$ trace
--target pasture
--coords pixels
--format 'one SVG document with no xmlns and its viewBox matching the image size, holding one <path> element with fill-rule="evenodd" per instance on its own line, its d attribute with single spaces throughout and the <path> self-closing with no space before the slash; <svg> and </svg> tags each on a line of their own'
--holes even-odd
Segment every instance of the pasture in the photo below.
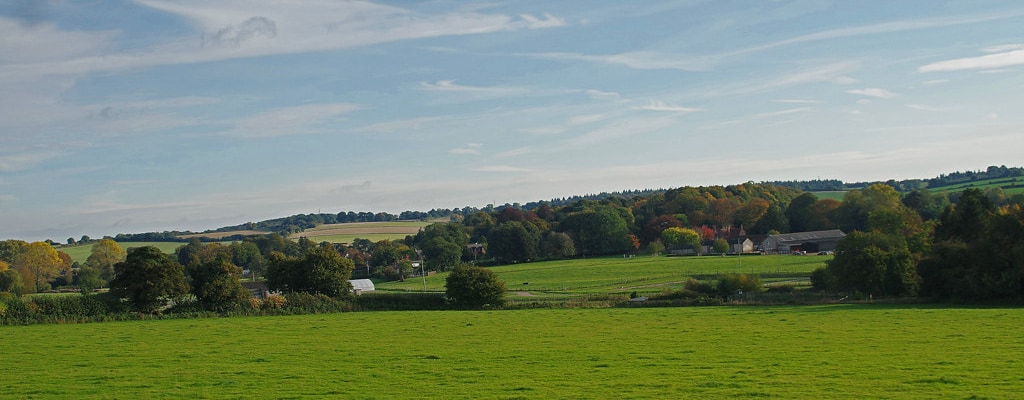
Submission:
<svg viewBox="0 0 1024 400">
<path fill-rule="evenodd" d="M 760 275 L 766 284 L 787 283 L 797 285 L 809 285 L 809 274 L 815 269 L 823 266 L 833 256 L 799 256 L 779 255 L 765 256 L 755 255 L 739 257 L 733 256 L 666 257 L 639 256 L 631 258 L 615 257 L 589 258 L 528 263 L 491 267 L 500 279 L 506 282 L 510 292 L 525 293 L 536 296 L 567 296 L 601 294 L 628 294 L 635 291 L 639 294 L 659 293 L 667 289 L 680 289 L 688 278 L 703 280 L 715 279 L 719 273 L 736 272 Z M 401 282 L 377 283 L 377 291 L 423 291 L 425 282 L 420 276 Z M 444 291 L 446 274 L 438 274 L 425 278 L 427 291 Z"/>
<path fill-rule="evenodd" d="M 118 242 L 118 245 L 125 249 L 147 246 L 155 246 L 165 253 L 169 254 L 173 254 L 175 249 L 188 243 L 181 242 Z M 65 252 L 75 261 L 81 263 L 85 263 L 92 251 L 93 242 L 88 244 L 61 247 L 56 250 Z"/>
<path fill-rule="evenodd" d="M 301 232 L 290 235 L 289 238 L 296 240 L 301 237 L 305 237 L 317 243 L 325 241 L 332 243 L 342 243 L 351 244 L 356 238 L 369 240 L 375 242 L 382 240 L 396 240 L 403 239 L 408 235 L 416 235 L 419 230 L 434 222 L 416 221 L 396 221 L 392 222 L 371 222 L 328 224 L 307 229 Z"/>
<path fill-rule="evenodd" d="M 765 398 L 1015 398 L 1024 384 L 1023 309 L 879 305 L 829 305 L 821 306 L 513 310 L 466 312 L 371 312 L 295 316 L 157 320 L 66 325 L 0 326 L 0 361 L 11 367 L 0 385 L 0 398 L 72 397 L 77 398 L 213 398 L 236 397 L 289 398 L 312 397 L 373 398 Z"/>
<path fill-rule="evenodd" d="M 1003 189 L 1006 194 L 1011 194 L 1024 193 L 1024 178 L 997 178 L 991 179 L 959 183 L 950 185 L 931 188 L 928 190 L 935 191 L 939 191 L 958 192 L 970 188 L 985 190 L 998 187 Z"/>
</svg>

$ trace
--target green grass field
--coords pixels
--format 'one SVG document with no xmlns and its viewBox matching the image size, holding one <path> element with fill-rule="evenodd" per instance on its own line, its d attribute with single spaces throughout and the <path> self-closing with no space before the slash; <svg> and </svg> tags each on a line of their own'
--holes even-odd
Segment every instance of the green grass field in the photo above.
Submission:
<svg viewBox="0 0 1024 400">
<path fill-rule="evenodd" d="M 996 187 L 1002 187 L 1006 194 L 1024 193 L 1024 178 L 997 178 L 995 179 L 982 180 L 971 182 L 960 183 L 952 185 L 929 188 L 932 191 L 940 191 L 957 192 L 968 188 L 972 188 L 984 190 Z"/>
<path fill-rule="evenodd" d="M 186 244 L 179 242 L 118 242 L 118 245 L 125 249 L 146 246 L 155 246 L 165 253 L 169 254 L 173 254 L 176 248 Z M 82 263 L 86 261 L 91 253 L 93 244 L 88 244 L 62 247 L 57 249 L 66 253 L 75 261 Z"/>
<path fill-rule="evenodd" d="M 301 398 L 561 398 L 908 398 L 1017 398 L 1024 387 L 1024 338 L 1021 334 L 1024 309 L 872 305 L 832 305 L 828 306 L 570 309 L 467 312 L 372 312 L 298 316 L 161 320 L 64 325 L 0 326 L 0 362 L 9 367 L 0 385 L 0 398 Z"/>
<path fill-rule="evenodd" d="M 712 279 L 720 273 L 737 272 L 761 275 L 765 283 L 778 283 L 809 284 L 809 274 L 815 269 L 823 266 L 832 256 L 800 256 L 777 255 L 773 256 L 745 256 L 739 259 L 735 256 L 665 257 L 638 256 L 633 258 L 612 257 L 540 262 L 501 266 L 491 268 L 512 292 L 527 292 L 532 295 L 570 296 L 575 295 L 621 293 L 629 294 L 635 291 L 639 294 L 659 293 L 667 289 L 679 289 L 688 278 Z M 389 282 L 376 284 L 377 291 L 422 291 L 424 286 L 423 279 L 416 277 L 403 282 Z M 431 291 L 444 291 L 445 273 L 426 277 L 426 290 Z"/>
<path fill-rule="evenodd" d="M 821 200 L 826 199 L 830 199 L 838 201 L 843 201 L 844 197 L 847 192 L 845 191 L 818 191 L 814 192 L 809 192 L 815 195 L 817 199 Z"/>
</svg>

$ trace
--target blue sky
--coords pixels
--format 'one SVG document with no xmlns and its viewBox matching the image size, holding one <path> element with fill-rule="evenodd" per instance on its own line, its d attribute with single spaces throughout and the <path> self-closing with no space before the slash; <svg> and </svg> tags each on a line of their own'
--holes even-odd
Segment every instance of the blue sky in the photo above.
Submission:
<svg viewBox="0 0 1024 400">
<path fill-rule="evenodd" d="M 300 213 L 352 211 L 394 212 L 533 201 L 595 192 L 796 179 L 834 178 L 849 181 L 920 178 L 996 165 L 1020 166 L 1024 139 L 1024 6 L 1020 1 L 601 1 L 383 2 L 231 0 L 42 1 L 0 0 L 0 238 L 35 240 L 166 230 L 202 230 Z"/>
</svg>

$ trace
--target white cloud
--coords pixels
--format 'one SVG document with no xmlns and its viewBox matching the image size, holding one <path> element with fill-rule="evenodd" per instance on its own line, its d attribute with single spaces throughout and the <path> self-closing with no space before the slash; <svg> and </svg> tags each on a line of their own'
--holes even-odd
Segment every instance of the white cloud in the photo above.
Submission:
<svg viewBox="0 0 1024 400">
<path fill-rule="evenodd" d="M 329 103 L 327 104 L 313 104 L 278 108 L 266 111 L 243 118 L 235 122 L 233 128 L 223 133 L 230 136 L 247 137 L 269 137 L 321 133 L 320 125 L 362 108 L 360 105 L 345 103 Z"/>
<path fill-rule="evenodd" d="M 892 98 L 898 96 L 898 94 L 889 91 L 885 89 L 879 88 L 865 88 L 863 89 L 857 89 L 847 90 L 846 93 L 878 98 L 885 98 L 883 99 Z"/>
<path fill-rule="evenodd" d="M 1012 45 L 1012 50 L 1004 51 L 992 54 L 982 56 L 961 58 L 927 64 L 918 68 L 918 72 L 943 72 L 980 69 L 985 70 L 997 69 L 1011 66 L 1024 65 L 1024 48 L 1020 48 L 1021 45 Z M 1006 49 L 1009 47 L 1002 47 L 999 49 Z"/>
<path fill-rule="evenodd" d="M 521 14 L 520 16 L 526 23 L 529 29 L 537 29 L 559 27 L 567 25 L 564 19 L 554 16 L 548 13 L 544 13 L 542 19 L 528 14 Z"/>
<path fill-rule="evenodd" d="M 687 107 L 669 104 L 659 100 L 650 100 L 649 104 L 643 106 L 633 107 L 637 110 L 661 111 L 665 112 L 688 113 L 704 111 L 704 109 L 700 108 Z"/>
</svg>

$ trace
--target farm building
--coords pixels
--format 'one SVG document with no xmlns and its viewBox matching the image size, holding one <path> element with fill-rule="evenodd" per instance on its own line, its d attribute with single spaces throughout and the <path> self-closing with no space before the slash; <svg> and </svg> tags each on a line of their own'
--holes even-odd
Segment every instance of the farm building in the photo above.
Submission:
<svg viewBox="0 0 1024 400">
<path fill-rule="evenodd" d="M 730 246 L 730 252 L 735 253 L 741 254 L 746 253 L 750 253 L 754 252 L 754 242 L 748 238 L 744 237 L 737 237 L 739 238 L 729 239 L 728 242 Z"/>
<path fill-rule="evenodd" d="M 374 283 L 369 279 L 354 279 L 349 281 L 353 288 L 353 292 L 356 296 L 366 292 L 370 292 L 375 291 Z"/>
<path fill-rule="evenodd" d="M 761 247 L 764 252 L 771 254 L 787 254 L 795 252 L 817 253 L 823 251 L 835 251 L 836 243 L 847 235 L 840 230 L 827 230 L 825 231 L 818 231 L 770 235 L 762 242 Z"/>
</svg>

